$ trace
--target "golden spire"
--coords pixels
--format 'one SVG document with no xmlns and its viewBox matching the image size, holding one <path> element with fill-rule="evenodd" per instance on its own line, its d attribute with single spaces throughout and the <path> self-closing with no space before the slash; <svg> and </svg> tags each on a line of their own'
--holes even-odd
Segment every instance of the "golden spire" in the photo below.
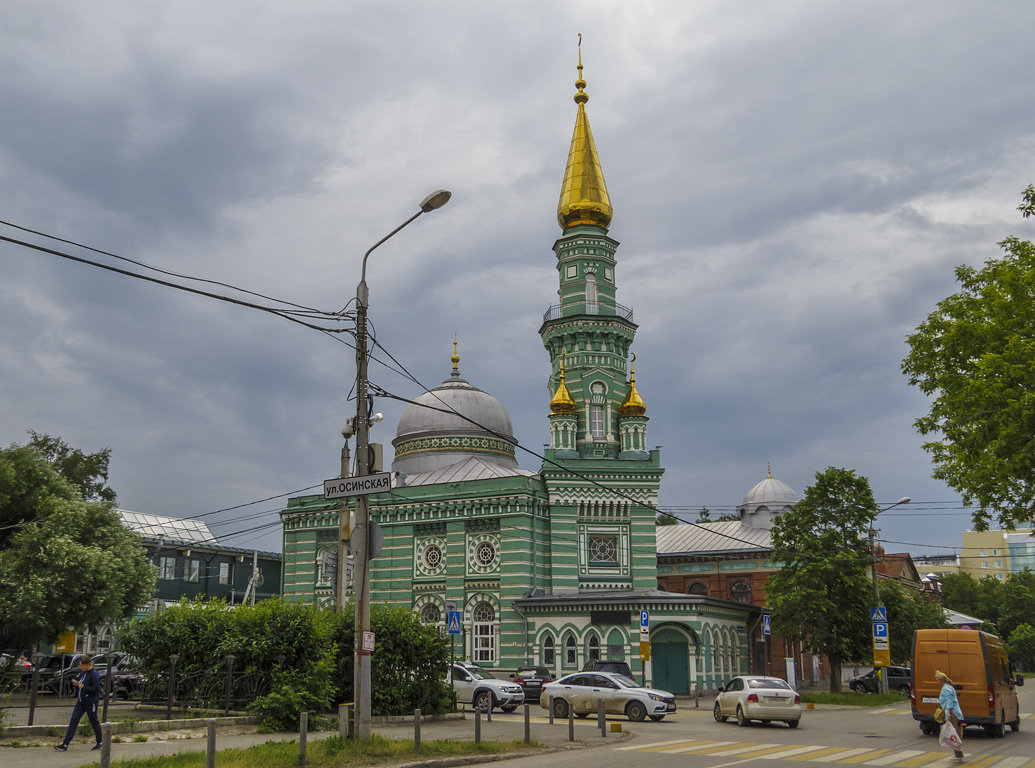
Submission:
<svg viewBox="0 0 1035 768">
<path fill-rule="evenodd" d="M 457 350 L 457 339 L 454 335 L 453 348 L 453 354 L 450 358 L 453 366 L 451 376 L 454 378 L 459 378 L 458 363 L 460 359 Z"/>
<path fill-rule="evenodd" d="M 772 471 L 771 470 L 771 462 L 767 462 L 767 479 L 773 479 Z"/>
<path fill-rule="evenodd" d="M 635 387 L 635 374 L 634 365 L 636 356 L 633 352 L 630 368 L 629 390 L 619 409 L 620 416 L 645 416 L 646 406 Z"/>
<path fill-rule="evenodd" d="M 588 96 L 585 92 L 586 82 L 582 79 L 581 32 L 579 38 L 578 78 L 575 83 L 577 90 L 574 99 L 578 106 L 577 116 L 557 211 L 558 219 L 562 229 L 581 224 L 597 225 L 606 230 L 611 220 L 613 213 L 585 109 Z"/>
<path fill-rule="evenodd" d="M 564 361 L 565 351 L 563 348 L 560 363 L 560 380 L 559 385 L 553 397 L 550 402 L 551 414 L 574 414 L 576 410 L 576 404 L 565 385 Z"/>
</svg>

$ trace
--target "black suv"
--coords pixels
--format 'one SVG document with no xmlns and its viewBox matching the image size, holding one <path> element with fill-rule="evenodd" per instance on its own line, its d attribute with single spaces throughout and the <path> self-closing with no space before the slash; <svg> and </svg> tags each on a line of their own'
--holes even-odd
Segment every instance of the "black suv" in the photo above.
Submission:
<svg viewBox="0 0 1035 768">
<path fill-rule="evenodd" d="M 582 670 L 583 672 L 600 671 L 614 673 L 630 679 L 635 682 L 630 665 L 626 661 L 606 660 L 592 660 L 585 663 Z"/>
<path fill-rule="evenodd" d="M 911 683 L 911 670 L 907 667 L 895 666 L 883 667 L 887 676 L 888 691 L 896 691 L 905 695 L 909 695 Z M 878 681 L 874 670 L 862 675 L 852 678 L 849 683 L 850 689 L 858 693 L 878 693 Z"/>
</svg>

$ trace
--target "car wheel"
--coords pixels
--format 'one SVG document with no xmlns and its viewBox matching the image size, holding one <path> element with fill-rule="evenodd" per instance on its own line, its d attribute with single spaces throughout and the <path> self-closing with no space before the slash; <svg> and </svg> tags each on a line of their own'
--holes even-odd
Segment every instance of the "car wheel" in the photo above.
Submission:
<svg viewBox="0 0 1035 768">
<path fill-rule="evenodd" d="M 791 721 L 787 721 L 787 725 L 791 728 L 793 729 L 798 727 L 800 721 L 798 720 L 789 720 Z"/>
<path fill-rule="evenodd" d="M 589 712 L 575 712 L 575 717 L 581 718 L 585 718 L 589 716 Z"/>
<path fill-rule="evenodd" d="M 568 718 L 569 709 L 569 705 L 567 701 L 561 698 L 555 698 L 553 702 L 553 713 L 555 718 L 564 719 Z"/>
<path fill-rule="evenodd" d="M 476 693 L 472 702 L 474 708 L 483 712 L 488 711 L 490 707 L 494 705 L 493 696 L 491 692 L 482 690 Z"/>
<path fill-rule="evenodd" d="M 512 705 L 501 707 L 501 711 L 505 713 L 510 713 L 514 712 L 517 708 L 516 704 Z"/>
<path fill-rule="evenodd" d="M 991 736 L 995 738 L 1004 738 L 1005 734 L 1005 725 L 1002 723 L 996 723 L 989 727 L 988 731 Z"/>
<path fill-rule="evenodd" d="M 939 729 L 937 724 L 925 722 L 921 721 L 919 726 L 921 731 L 923 735 L 927 735 L 929 736 L 938 734 Z"/>
<path fill-rule="evenodd" d="M 743 727 L 748 725 L 749 721 L 745 716 L 742 707 L 738 705 L 736 712 L 736 721 L 739 726 Z"/>
<path fill-rule="evenodd" d="M 665 717 L 665 715 L 651 715 L 649 716 L 652 721 L 658 722 L 662 721 Z"/>
<path fill-rule="evenodd" d="M 771 721 L 769 720 L 762 720 L 761 723 L 763 726 L 767 726 L 770 725 Z"/>
<path fill-rule="evenodd" d="M 721 712 L 721 708 L 719 702 L 716 702 L 713 708 L 713 717 L 716 722 L 724 722 L 727 720 L 727 716 L 723 715 Z"/>
<path fill-rule="evenodd" d="M 865 686 L 860 683 L 853 683 L 850 687 L 853 692 L 858 693 L 863 693 L 865 690 Z"/>
<path fill-rule="evenodd" d="M 630 701 L 626 707 L 626 714 L 630 721 L 640 722 L 644 720 L 647 715 L 646 707 L 641 702 L 635 701 Z"/>
<path fill-rule="evenodd" d="M 1018 732 L 1020 729 L 1020 720 L 1019 715 L 1017 719 L 1009 724 L 1012 732 Z"/>
<path fill-rule="evenodd" d="M 902 685 L 897 688 L 898 693 L 904 696 L 909 696 L 910 692 L 910 687 L 907 685 Z"/>
</svg>

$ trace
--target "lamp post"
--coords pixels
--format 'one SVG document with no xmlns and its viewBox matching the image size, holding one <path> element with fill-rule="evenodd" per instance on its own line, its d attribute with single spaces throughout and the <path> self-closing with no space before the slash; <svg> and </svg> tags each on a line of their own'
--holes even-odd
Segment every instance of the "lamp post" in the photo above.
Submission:
<svg viewBox="0 0 1035 768">
<path fill-rule="evenodd" d="M 353 535 L 355 618 L 354 651 L 354 700 L 356 723 L 355 736 L 362 740 L 370 739 L 371 694 L 370 689 L 370 651 L 364 649 L 364 637 L 370 630 L 369 535 L 369 508 L 367 496 L 361 495 L 356 498 L 356 514 Z M 357 397 L 357 408 L 354 426 L 356 438 L 357 476 L 370 474 L 369 438 L 370 416 L 368 412 L 367 380 L 368 364 L 366 327 L 369 295 L 365 278 L 367 259 L 373 251 L 421 215 L 442 207 L 450 200 L 451 192 L 444 190 L 437 190 L 426 197 L 420 204 L 418 211 L 370 248 L 363 257 L 360 282 L 357 287 L 356 337 Z M 345 560 L 343 542 L 339 546 L 339 573 L 344 571 Z M 339 589 L 339 605 L 343 605 L 345 589 Z"/>
<path fill-rule="evenodd" d="M 871 560 L 872 577 L 874 590 L 874 606 L 877 607 L 881 606 L 877 572 L 877 548 L 876 531 L 871 520 L 870 532 Z M 877 669 L 876 673 L 878 677 L 878 691 L 883 694 L 889 693 L 887 675 L 883 669 Z M 878 514 L 885 512 L 897 506 L 907 504 L 911 502 L 911 498 L 907 496 L 901 498 L 893 504 L 887 506 L 879 510 Z"/>
</svg>

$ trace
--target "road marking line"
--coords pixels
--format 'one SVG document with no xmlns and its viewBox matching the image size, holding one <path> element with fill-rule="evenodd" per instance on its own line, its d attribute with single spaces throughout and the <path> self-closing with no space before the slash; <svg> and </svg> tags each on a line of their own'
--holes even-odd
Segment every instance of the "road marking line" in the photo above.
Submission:
<svg viewBox="0 0 1035 768">
<path fill-rule="evenodd" d="M 682 744 L 689 743 L 687 739 L 676 739 L 678 740 L 673 740 L 649 743 L 644 745 L 634 745 L 630 746 L 616 747 L 616 751 L 620 751 L 641 750 L 652 747 L 658 747 L 667 745 Z"/>
<path fill-rule="evenodd" d="M 820 757 L 821 758 L 833 755 L 840 755 L 845 752 L 846 748 L 842 747 L 825 747 L 820 751 L 809 755 L 805 760 L 821 762 Z"/>
<path fill-rule="evenodd" d="M 992 754 L 990 755 L 983 755 L 972 760 L 968 759 L 964 763 L 979 767 L 992 765 L 993 763 L 998 767 L 1000 764 L 1000 760 L 1007 759 L 1002 754 Z"/>
<path fill-rule="evenodd" d="M 715 751 L 704 750 L 705 753 L 711 756 L 729 756 L 738 755 L 755 756 L 760 753 L 763 753 L 778 747 L 785 746 L 778 744 L 754 744 L 732 749 L 727 749 L 723 748 Z"/>
<path fill-rule="evenodd" d="M 724 746 L 736 743 L 737 742 L 720 741 L 716 742 L 700 743 L 694 746 L 690 746 L 668 749 L 662 749 L 657 751 L 666 754 L 680 754 Z"/>
<path fill-rule="evenodd" d="M 926 752 L 921 755 L 898 764 L 897 768 L 920 768 L 945 756 L 942 752 Z"/>
<path fill-rule="evenodd" d="M 923 754 L 923 750 L 902 750 L 874 760 L 864 762 L 865 765 L 871 765 L 882 766 L 891 764 Z"/>
<path fill-rule="evenodd" d="M 711 740 L 693 740 L 685 739 L 678 742 L 671 742 L 667 743 L 663 746 L 647 747 L 636 751 L 655 753 L 668 752 L 674 749 L 683 748 L 701 748 L 709 746 L 717 746 L 730 743 Z"/>
<path fill-rule="evenodd" d="M 865 762 L 869 759 L 873 759 L 891 752 L 892 750 L 884 748 L 886 749 L 875 749 L 865 750 L 866 753 L 845 759 L 836 761 L 838 762 L 849 764 L 857 764 Z"/>
<path fill-rule="evenodd" d="M 820 744 L 816 746 L 804 746 L 780 751 L 760 756 L 764 759 L 784 759 L 824 749 Z"/>
<path fill-rule="evenodd" d="M 815 762 L 833 762 L 843 758 L 870 752 L 870 748 L 848 748 L 846 749 L 841 749 L 836 753 L 822 757 L 816 757 L 811 760 Z"/>
<path fill-rule="evenodd" d="M 1013 757 L 1006 757 L 1000 762 L 996 764 L 996 768 L 1020 768 L 1029 762 L 1030 758 L 1017 756 Z"/>
</svg>

